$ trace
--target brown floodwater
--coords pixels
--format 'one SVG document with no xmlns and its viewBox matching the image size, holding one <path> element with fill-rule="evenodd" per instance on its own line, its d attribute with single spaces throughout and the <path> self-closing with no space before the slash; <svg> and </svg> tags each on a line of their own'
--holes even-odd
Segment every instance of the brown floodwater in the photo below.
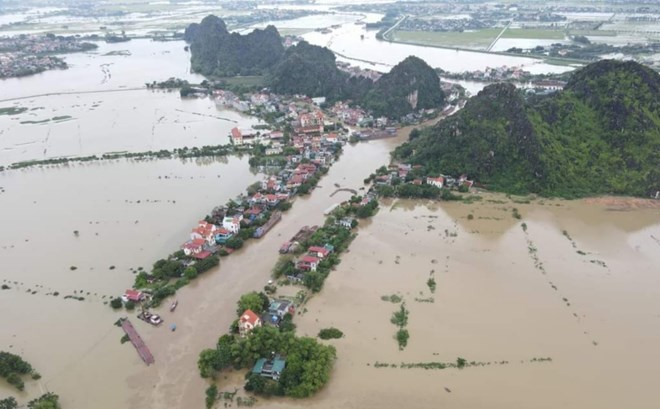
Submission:
<svg viewBox="0 0 660 409">
<path fill-rule="evenodd" d="M 660 399 L 656 384 L 660 374 L 660 353 L 656 345 L 660 337 L 660 208 L 622 211 L 578 201 L 537 201 L 519 205 L 500 195 L 485 195 L 483 200 L 474 204 L 397 202 L 383 208 L 360 232 L 338 269 L 327 280 L 324 290 L 305 306 L 309 311 L 296 319 L 299 333 L 315 336 L 320 329 L 333 326 L 343 330 L 345 338 L 330 342 L 337 347 L 339 357 L 328 387 L 303 406 L 325 408 L 440 408 L 510 408 L 514 407 L 555 408 L 655 408 Z M 394 337 L 397 329 L 389 320 L 399 305 L 380 300 L 382 295 L 400 294 L 409 312 L 409 343 L 401 352 Z M 492 365 L 440 370 L 375 368 L 374 363 L 456 362 L 457 357 Z M 268 407 L 297 407 L 299 403 L 287 401 Z M 438 286 L 433 294 L 426 283 L 431 275 Z M 512 217 L 512 208 L 518 208 L 522 219 Z M 549 358 L 552 362 L 529 362 L 535 358 Z"/>
<path fill-rule="evenodd" d="M 0 281 L 11 289 L 0 291 L 0 349 L 20 353 L 44 376 L 39 382 L 28 382 L 26 394 L 19 394 L 0 382 L 0 395 L 11 394 L 23 401 L 43 390 L 51 390 L 61 395 L 65 407 L 74 408 L 100 407 L 98 402 L 108 402 L 107 408 L 124 407 L 123 401 L 129 396 L 126 374 L 143 366 L 130 344 L 120 345 L 121 330 L 111 324 L 125 313 L 115 313 L 104 303 L 121 293 L 133 283 L 133 274 L 130 269 L 149 268 L 154 261 L 171 253 L 186 240 L 191 227 L 213 207 L 244 191 L 245 187 L 262 177 L 250 170 L 247 158 L 228 157 L 219 159 L 134 161 L 122 160 L 0 172 L 0 262 Z M 63 298 L 66 296 L 84 297 L 84 301 Z M 148 331 L 145 324 L 139 331 Z"/>
<path fill-rule="evenodd" d="M 5 105 L 29 110 L 17 115 L 0 116 L 0 166 L 22 161 L 47 159 L 55 157 L 96 155 L 111 152 L 138 152 L 196 146 L 228 144 L 230 131 L 234 127 L 250 127 L 261 122 L 257 119 L 234 111 L 218 109 L 213 100 L 206 98 L 181 99 L 177 92 L 142 90 L 121 90 L 114 92 L 106 92 L 58 95 L 38 97 L 12 102 Z"/>
<path fill-rule="evenodd" d="M 323 211 L 333 204 L 346 199 L 351 193 L 342 192 L 330 197 L 337 185 L 359 189 L 365 176 L 388 159 L 390 150 L 403 139 L 397 138 L 347 146 L 343 154 L 310 197 L 297 198 L 293 208 L 262 240 L 251 242 L 245 249 L 222 261 L 219 268 L 206 274 L 177 294 L 180 303 L 175 313 L 160 311 L 166 322 L 162 328 L 153 328 L 135 319 L 134 323 L 156 358 L 156 364 L 146 368 L 130 344 L 120 344 L 121 330 L 111 324 L 127 312 L 114 312 L 104 303 L 131 286 L 134 271 L 140 267 L 148 269 L 154 261 L 177 249 L 196 222 L 213 207 L 242 192 L 248 185 L 262 177 L 250 171 L 246 158 L 135 161 L 121 160 L 13 170 L 0 173 L 0 226 L 0 258 L 2 265 L 0 280 L 12 288 L 0 292 L 0 308 L 3 312 L 0 349 L 19 353 L 31 362 L 44 377 L 38 382 L 28 382 L 26 393 L 20 394 L 0 383 L 0 393 L 13 395 L 24 401 L 45 390 L 58 392 L 66 408 L 171 407 L 202 406 L 204 385 L 195 367 L 198 353 L 226 331 L 232 320 L 236 301 L 242 293 L 260 288 L 267 280 L 278 255 L 279 246 L 303 225 L 320 224 L 324 221 Z M 81 296 L 86 300 L 63 299 L 66 295 Z M 176 322 L 177 332 L 170 332 L 166 326 Z"/>
<path fill-rule="evenodd" d="M 112 44 L 99 43 L 99 48 L 93 52 L 67 54 L 65 58 L 70 67 L 66 70 L 54 70 L 31 76 L 0 80 L 0 108 L 12 107 L 26 110 L 17 115 L 0 115 L 0 166 L 27 160 L 38 160 L 63 156 L 82 156 L 125 151 L 134 152 L 197 146 L 227 144 L 232 127 L 248 128 L 259 123 L 259 119 L 217 107 L 210 98 L 180 98 L 178 91 L 153 91 L 145 89 L 145 84 L 174 77 L 198 83 L 204 78 L 190 72 L 189 54 L 184 51 L 184 41 L 160 42 L 145 40 L 134 40 L 129 42 Z M 116 55 L 122 52 L 130 55 Z"/>
</svg>

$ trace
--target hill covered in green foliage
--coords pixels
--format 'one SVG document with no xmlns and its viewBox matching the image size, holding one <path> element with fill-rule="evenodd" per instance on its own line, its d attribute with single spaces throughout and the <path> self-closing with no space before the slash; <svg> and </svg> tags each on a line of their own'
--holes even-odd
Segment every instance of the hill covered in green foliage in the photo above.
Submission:
<svg viewBox="0 0 660 409">
<path fill-rule="evenodd" d="M 375 116 L 381 116 L 400 117 L 416 110 L 434 108 L 442 105 L 444 101 L 444 96 L 437 73 L 427 64 L 422 60 L 411 55 L 398 64 L 388 73 L 375 82 L 373 87 L 365 96 L 363 105 L 368 109 L 372 110 Z"/>
<path fill-rule="evenodd" d="M 602 194 L 621 194 L 641 196 L 660 190 L 660 74 L 638 63 L 604 60 L 590 65 L 576 72 L 563 90 L 550 96 L 527 98 L 511 84 L 497 84 L 486 87 L 457 114 L 422 132 L 420 136 L 398 148 L 394 153 L 397 159 L 425 166 L 430 173 L 466 174 L 492 189 L 516 193 L 537 193 L 554 196 L 575 197 Z"/>
<path fill-rule="evenodd" d="M 199 23 L 193 23 L 185 30 L 184 39 L 189 42 L 192 56 L 191 63 L 193 71 L 204 75 L 217 77 L 243 75 L 263 75 L 282 58 L 284 51 L 281 37 L 274 26 L 269 26 L 262 30 L 255 30 L 248 34 L 229 33 L 223 20 L 210 14 Z"/>
<path fill-rule="evenodd" d="M 193 70 L 207 76 L 266 75 L 266 83 L 274 92 L 282 94 L 301 94 L 313 97 L 325 96 L 329 101 L 348 100 L 373 111 L 376 116 L 398 118 L 419 109 L 435 108 L 442 105 L 444 98 L 437 73 L 420 58 L 408 57 L 375 82 L 364 77 L 351 76 L 337 68 L 335 54 L 327 48 L 316 46 L 303 41 L 284 50 L 281 37 L 273 26 L 244 35 L 229 34 L 223 21 L 216 16 L 206 16 L 200 24 L 191 24 L 186 30 L 184 39 L 191 44 L 192 64 Z"/>
</svg>

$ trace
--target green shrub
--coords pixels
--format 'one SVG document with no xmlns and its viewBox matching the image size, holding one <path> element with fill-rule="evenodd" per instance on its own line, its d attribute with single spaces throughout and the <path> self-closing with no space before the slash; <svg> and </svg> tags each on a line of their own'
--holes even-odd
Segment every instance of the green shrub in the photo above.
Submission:
<svg viewBox="0 0 660 409">
<path fill-rule="evenodd" d="M 401 305 L 399 310 L 394 312 L 391 319 L 391 322 L 401 328 L 405 327 L 407 325 L 409 312 L 405 307 L 405 303 L 401 304 Z"/>
<path fill-rule="evenodd" d="M 404 329 L 397 330 L 396 337 L 399 347 L 399 349 L 402 350 L 407 346 L 407 343 L 409 338 L 409 334 L 408 330 Z"/>
<path fill-rule="evenodd" d="M 119 297 L 115 297 L 117 298 L 112 299 L 110 303 L 110 305 L 113 309 L 117 309 L 121 308 L 123 304 L 121 298 Z"/>
<path fill-rule="evenodd" d="M 332 327 L 329 328 L 321 329 L 318 335 L 318 337 L 324 340 L 333 339 L 337 339 L 343 337 L 343 332 L 336 328 Z"/>
<path fill-rule="evenodd" d="M 205 402 L 206 404 L 206 408 L 209 409 L 213 406 L 217 398 L 218 394 L 218 390 L 216 385 L 210 385 L 206 390 L 206 398 Z"/>
</svg>

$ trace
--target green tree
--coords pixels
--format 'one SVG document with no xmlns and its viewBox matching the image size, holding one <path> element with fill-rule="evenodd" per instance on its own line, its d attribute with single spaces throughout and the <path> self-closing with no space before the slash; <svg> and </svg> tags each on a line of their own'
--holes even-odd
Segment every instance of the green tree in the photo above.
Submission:
<svg viewBox="0 0 660 409">
<path fill-rule="evenodd" d="M 184 269 L 183 276 L 189 280 L 192 280 L 196 278 L 198 274 L 197 270 L 194 266 L 190 266 Z"/>
<path fill-rule="evenodd" d="M 206 397 L 205 401 L 206 407 L 208 409 L 212 408 L 218 396 L 218 390 L 217 385 L 213 384 L 206 389 L 205 394 L 206 392 Z"/>
<path fill-rule="evenodd" d="M 9 397 L 4 399 L 0 400 L 0 409 L 15 409 L 18 407 L 18 403 L 14 397 Z"/>
<path fill-rule="evenodd" d="M 27 405 L 29 409 L 60 409 L 61 407 L 59 403 L 59 396 L 53 393 L 46 393 L 38 398 L 31 401 Z"/>
<path fill-rule="evenodd" d="M 269 298 L 263 293 L 251 292 L 241 296 L 238 302 L 237 309 L 237 315 L 240 316 L 245 310 L 249 309 L 257 314 L 261 314 L 263 312 L 268 309 L 269 303 Z"/>
<path fill-rule="evenodd" d="M 279 325 L 279 330 L 282 332 L 287 332 L 287 331 L 291 332 L 295 331 L 296 327 L 296 326 L 293 322 L 293 318 L 291 314 L 287 313 L 288 314 L 285 314 L 281 321 Z"/>
<path fill-rule="evenodd" d="M 231 351 L 232 347 L 235 343 L 235 338 L 227 333 L 219 338 L 216 350 L 217 350 L 216 359 L 216 365 L 215 369 L 219 370 L 230 367 L 232 363 L 232 356 Z"/>
<path fill-rule="evenodd" d="M 240 237 L 236 236 L 234 236 L 227 240 L 225 244 L 227 248 L 235 249 L 239 249 L 243 246 L 244 242 Z M 243 231 L 247 232 L 247 229 L 245 229 L 240 231 L 244 232 Z M 244 233 L 248 235 L 250 234 L 248 233 Z"/>
<path fill-rule="evenodd" d="M 214 378 L 217 370 L 216 368 L 219 366 L 219 355 L 217 349 L 205 349 L 200 353 L 198 361 L 198 368 L 200 372 L 200 376 L 203 378 Z"/>
<path fill-rule="evenodd" d="M 123 304 L 121 299 L 120 297 L 116 297 L 110 301 L 110 305 L 113 309 L 117 309 L 121 308 Z"/>
</svg>

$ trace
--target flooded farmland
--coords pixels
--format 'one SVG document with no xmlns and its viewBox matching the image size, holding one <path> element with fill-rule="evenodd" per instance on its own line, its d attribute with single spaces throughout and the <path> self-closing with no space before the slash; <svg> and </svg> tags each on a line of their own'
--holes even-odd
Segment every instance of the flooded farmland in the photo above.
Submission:
<svg viewBox="0 0 660 409">
<path fill-rule="evenodd" d="M 315 336 L 321 328 L 338 327 L 346 336 L 333 342 L 339 353 L 331 381 L 316 397 L 303 401 L 259 399 L 259 407 L 377 408 L 518 408 L 624 408 L 655 408 L 660 397 L 653 384 L 660 374 L 657 341 L 660 337 L 660 208 L 619 206 L 616 201 L 517 200 L 490 193 L 470 203 L 384 202 L 378 214 L 359 228 L 359 235 L 323 288 L 295 318 L 299 333 Z M 202 408 L 207 382 L 199 377 L 196 360 L 200 351 L 213 345 L 234 319 L 235 304 L 242 293 L 263 288 L 278 257 L 279 246 L 303 226 L 324 223 L 323 211 L 351 195 L 337 188 L 361 190 L 365 176 L 389 161 L 390 150 L 407 139 L 407 129 L 399 137 L 349 146 L 310 196 L 297 198 L 291 211 L 263 238 L 253 242 L 177 293 L 179 305 L 175 313 L 160 309 L 166 324 L 177 324 L 176 333 L 139 322 L 135 325 L 155 356 L 156 364 L 146 367 L 130 344 L 120 344 L 122 331 L 111 324 L 128 313 L 112 311 L 105 303 L 132 285 L 135 272 L 177 249 L 199 218 L 264 176 L 249 168 L 247 157 L 136 161 L 122 160 L 29 168 L 0 172 L 0 283 L 8 288 L 0 292 L 0 348 L 26 357 L 43 375 L 21 394 L 0 381 L 0 397 L 11 392 L 22 403 L 46 391 L 57 391 L 65 409 L 168 408 Z M 210 99 L 181 100 L 177 94 L 139 89 L 146 82 L 176 77 L 198 82 L 202 78 L 191 73 L 183 42 L 159 43 L 138 39 L 125 44 L 104 45 L 96 52 L 66 56 L 72 69 L 1 82 L 4 105 L 29 108 L 22 115 L 0 116 L 0 165 L 26 160 L 121 151 L 140 151 L 226 143 L 230 128 L 254 126 L 256 119 L 216 108 Z M 526 59 L 490 56 L 383 43 L 368 53 L 386 69 L 410 54 L 423 54 L 435 66 L 457 71 L 507 63 L 545 71 L 548 66 Z M 305 38 L 356 58 L 375 39 L 372 32 L 360 46 L 353 41 L 363 30 L 351 21 L 329 35 L 310 32 Z M 390 301 L 393 294 L 401 298 L 410 313 L 408 346 L 399 352 L 390 315 L 401 306 Z M 455 363 L 459 357 L 467 360 L 467 367 L 438 369 L 401 368 L 401 364 Z M 222 388 L 242 384 L 240 373 L 219 380 Z"/>
<path fill-rule="evenodd" d="M 533 201 L 529 204 L 516 204 L 502 195 L 488 195 L 474 204 L 397 202 L 384 205 L 368 226 L 363 227 L 341 264 L 326 282 L 323 292 L 305 306 L 310 311 L 298 318 L 298 331 L 314 337 L 320 329 L 333 326 L 343 331 L 345 338 L 332 342 L 337 348 L 339 357 L 331 382 L 314 400 L 312 407 L 326 408 L 355 407 L 367 408 L 432 407 L 483 408 L 485 400 L 491 408 L 531 407 L 540 408 L 617 408 L 628 406 L 633 395 L 636 408 L 655 408 L 660 397 L 654 383 L 659 375 L 660 354 L 655 344 L 660 337 L 660 240 L 660 207 L 630 209 L 580 201 Z M 380 298 L 392 294 L 400 295 L 409 311 L 409 342 L 404 351 L 399 351 L 390 317 L 400 306 Z M 401 369 L 401 363 L 455 363 L 458 357 L 477 364 L 460 369 Z M 433 294 L 426 281 L 433 277 L 437 287 Z M 512 217 L 512 208 L 518 208 L 522 219 Z M 393 364 L 398 367 L 375 367 L 376 362 Z M 278 407 L 293 407 L 287 402 Z"/>
<path fill-rule="evenodd" d="M 2 265 L 0 280 L 8 288 L 0 294 L 0 308 L 3 312 L 0 349 L 25 355 L 44 377 L 37 383 L 28 383 L 27 392 L 16 396 L 21 400 L 45 390 L 57 390 L 67 408 L 101 407 L 98 402 L 107 402 L 107 408 L 123 407 L 130 391 L 125 380 L 128 371 L 139 369 L 142 365 L 130 344 L 120 345 L 121 330 L 111 324 L 123 314 L 114 312 L 105 303 L 131 286 L 134 272 L 140 267 L 149 268 L 154 261 L 174 251 L 186 238 L 191 227 L 213 207 L 244 191 L 244 187 L 261 177 L 251 172 L 246 159 L 232 158 L 189 161 L 168 160 L 133 162 L 124 160 L 4 172 L 0 173 L 0 207 L 4 210 L 0 216 L 0 258 Z M 0 387 L 0 393 L 16 393 L 3 383 Z M 81 301 L 70 297 L 83 297 Z"/>
</svg>

